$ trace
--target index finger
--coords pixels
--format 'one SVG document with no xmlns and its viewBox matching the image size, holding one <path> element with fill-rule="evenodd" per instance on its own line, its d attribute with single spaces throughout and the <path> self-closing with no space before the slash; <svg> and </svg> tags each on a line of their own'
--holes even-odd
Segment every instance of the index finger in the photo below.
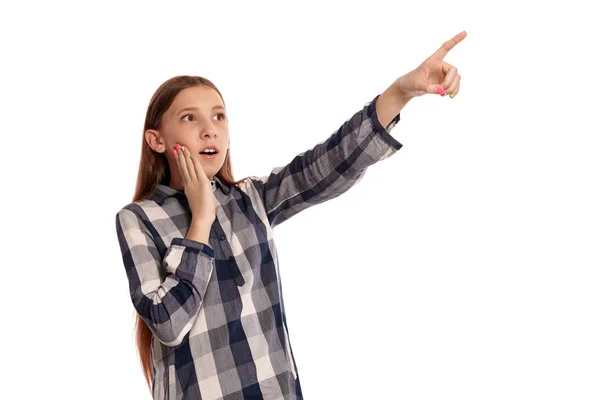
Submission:
<svg viewBox="0 0 600 400">
<path fill-rule="evenodd" d="M 454 36 L 452 39 L 446 41 L 432 56 L 433 57 L 441 61 L 456 44 L 460 43 L 466 36 L 466 30 Z"/>
</svg>

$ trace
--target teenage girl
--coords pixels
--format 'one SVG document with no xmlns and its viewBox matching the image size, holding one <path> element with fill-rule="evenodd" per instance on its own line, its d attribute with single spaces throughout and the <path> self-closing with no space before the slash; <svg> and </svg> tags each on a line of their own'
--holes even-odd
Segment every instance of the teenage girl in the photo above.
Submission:
<svg viewBox="0 0 600 400">
<path fill-rule="evenodd" d="M 263 177 L 251 176 L 238 181 L 233 179 L 227 115 L 224 100 L 216 86 L 206 78 L 192 76 L 177 76 L 166 81 L 155 92 L 147 109 L 136 190 L 132 201 L 116 214 L 116 228 L 133 304 L 137 313 L 136 338 L 143 371 L 154 399 L 303 399 L 296 363 L 290 343 L 282 294 L 277 254 L 271 229 L 303 210 L 341 195 L 361 179 L 369 166 L 394 154 L 402 145 L 388 133 L 399 121 L 400 111 L 410 99 L 424 94 L 457 95 L 461 80 L 456 68 L 443 61 L 446 53 L 467 36 L 464 31 L 446 42 L 416 69 L 398 79 L 385 91 L 366 104 L 326 140 Z"/>
</svg>

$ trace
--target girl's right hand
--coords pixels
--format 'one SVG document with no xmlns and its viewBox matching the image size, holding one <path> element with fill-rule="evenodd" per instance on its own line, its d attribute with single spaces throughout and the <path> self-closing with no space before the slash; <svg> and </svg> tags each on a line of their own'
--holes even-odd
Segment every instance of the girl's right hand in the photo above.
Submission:
<svg viewBox="0 0 600 400">
<path fill-rule="evenodd" d="M 215 221 L 217 202 L 212 189 L 211 183 L 203 169 L 200 161 L 197 156 L 190 157 L 191 153 L 187 147 L 175 144 L 176 159 L 179 173 L 183 181 L 184 189 L 192 215 L 192 220 L 205 222 L 210 225 Z"/>
</svg>

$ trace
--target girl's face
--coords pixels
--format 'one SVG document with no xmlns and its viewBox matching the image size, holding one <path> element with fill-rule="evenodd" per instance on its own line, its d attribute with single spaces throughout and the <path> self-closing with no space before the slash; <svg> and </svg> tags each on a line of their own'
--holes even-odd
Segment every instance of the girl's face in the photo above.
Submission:
<svg viewBox="0 0 600 400">
<path fill-rule="evenodd" d="M 183 90 L 178 93 L 171 105 L 162 116 L 161 123 L 161 129 L 157 131 L 149 130 L 146 133 L 147 140 L 153 149 L 158 152 L 166 152 L 171 172 L 171 181 L 182 182 L 172 150 L 176 143 L 185 146 L 200 161 L 208 178 L 212 179 L 223 165 L 229 144 L 229 129 L 226 111 L 220 96 L 214 89 L 203 85 L 198 85 Z M 214 158 L 208 158 L 199 153 L 209 145 L 213 145 L 218 150 Z"/>
</svg>

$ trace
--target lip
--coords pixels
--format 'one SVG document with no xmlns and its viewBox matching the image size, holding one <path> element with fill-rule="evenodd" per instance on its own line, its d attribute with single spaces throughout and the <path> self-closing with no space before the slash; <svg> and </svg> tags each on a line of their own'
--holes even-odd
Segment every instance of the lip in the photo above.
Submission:
<svg viewBox="0 0 600 400">
<path fill-rule="evenodd" d="M 205 154 L 200 154 L 200 157 L 206 159 L 211 160 L 216 158 L 217 156 L 217 154 L 209 154 L 211 155 Z"/>
</svg>

